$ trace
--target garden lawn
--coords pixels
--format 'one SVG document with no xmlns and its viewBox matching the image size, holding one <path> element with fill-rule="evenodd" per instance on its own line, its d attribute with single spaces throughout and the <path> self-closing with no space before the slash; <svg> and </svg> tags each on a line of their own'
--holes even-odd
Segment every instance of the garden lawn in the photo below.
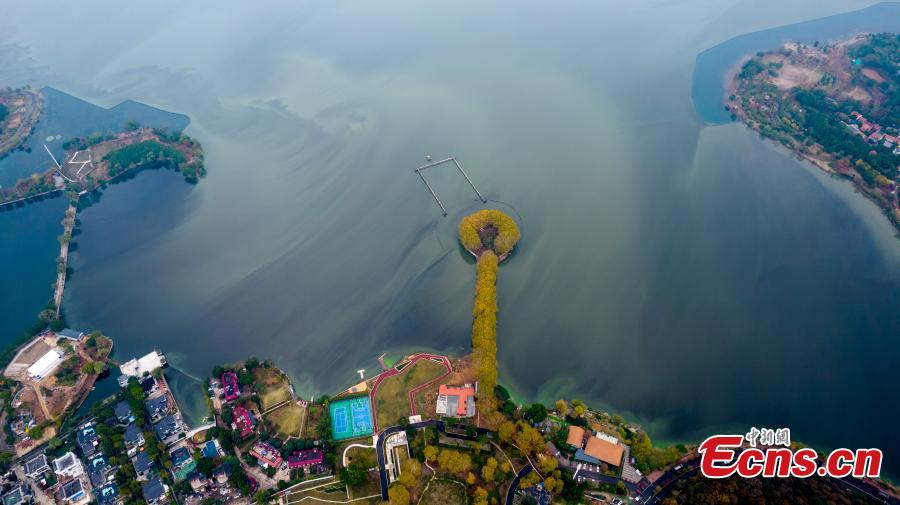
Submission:
<svg viewBox="0 0 900 505">
<path fill-rule="evenodd" d="M 299 406 L 295 403 L 291 402 L 267 414 L 266 418 L 270 424 L 278 434 L 284 437 L 302 437 L 307 414 L 307 409 Z"/>
<path fill-rule="evenodd" d="M 410 390 L 442 375 L 446 370 L 443 365 L 423 358 L 412 365 L 408 365 L 400 374 L 387 378 L 379 385 L 374 398 L 374 406 L 379 431 L 396 424 L 399 419 L 411 415 L 408 396 Z"/>
<path fill-rule="evenodd" d="M 438 503 L 448 505 L 464 505 L 467 503 L 465 491 L 465 487 L 462 483 L 455 481 L 450 481 L 437 478 L 431 481 L 420 502 L 429 504 L 434 503 Z"/>
<path fill-rule="evenodd" d="M 259 396 L 261 410 L 265 411 L 278 404 L 292 399 L 288 380 L 280 371 L 273 367 L 269 367 L 259 366 L 253 370 L 255 388 Z"/>
</svg>

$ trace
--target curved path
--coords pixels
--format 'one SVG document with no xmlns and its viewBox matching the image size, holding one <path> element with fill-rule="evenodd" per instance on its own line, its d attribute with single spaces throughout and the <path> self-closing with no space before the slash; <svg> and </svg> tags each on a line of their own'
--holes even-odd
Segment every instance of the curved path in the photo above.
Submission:
<svg viewBox="0 0 900 505">
<path fill-rule="evenodd" d="M 394 426 L 386 429 L 379 434 L 375 445 L 378 465 L 379 465 L 379 473 L 381 488 L 381 495 L 383 500 L 388 500 L 388 480 L 385 466 L 384 441 L 392 434 L 410 429 L 421 429 L 430 426 L 435 426 L 440 431 L 444 432 L 444 425 L 442 421 L 434 420 L 429 420 L 410 424 L 407 426 Z"/>
<path fill-rule="evenodd" d="M 506 505 L 513 505 L 515 494 L 518 489 L 520 481 L 524 477 L 533 470 L 532 466 L 528 464 L 521 469 L 511 483 L 507 491 L 505 501 Z"/>
<path fill-rule="evenodd" d="M 380 384 L 386 379 L 403 373 L 420 360 L 427 359 L 445 366 L 447 370 L 442 376 L 414 389 L 409 392 L 409 399 L 411 408 L 414 416 L 414 394 L 421 389 L 450 374 L 452 370 L 449 360 L 446 356 L 427 353 L 421 353 L 413 356 L 408 360 L 403 361 L 399 363 L 375 377 L 369 393 L 370 403 L 372 410 L 372 423 L 374 432 L 378 433 L 377 417 L 375 395 Z M 402 370 L 397 369 L 403 364 Z"/>
<path fill-rule="evenodd" d="M 352 448 L 356 447 L 361 448 L 374 448 L 374 445 L 369 445 L 354 443 L 347 446 L 344 450 L 342 454 L 342 463 L 343 467 L 348 467 L 347 455 L 347 451 Z"/>
</svg>

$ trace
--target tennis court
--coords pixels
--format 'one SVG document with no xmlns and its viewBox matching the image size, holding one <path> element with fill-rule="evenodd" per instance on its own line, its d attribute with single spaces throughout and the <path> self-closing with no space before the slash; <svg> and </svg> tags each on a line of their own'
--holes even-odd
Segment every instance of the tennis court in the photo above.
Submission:
<svg viewBox="0 0 900 505">
<path fill-rule="evenodd" d="M 373 430 L 370 404 L 368 396 L 364 396 L 334 401 L 329 404 L 329 408 L 332 426 L 333 440 L 339 440 L 361 437 L 372 434 Z"/>
</svg>

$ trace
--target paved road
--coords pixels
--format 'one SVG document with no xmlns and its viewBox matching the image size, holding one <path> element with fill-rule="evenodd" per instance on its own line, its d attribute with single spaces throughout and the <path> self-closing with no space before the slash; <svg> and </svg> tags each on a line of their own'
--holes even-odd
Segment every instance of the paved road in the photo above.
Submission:
<svg viewBox="0 0 900 505">
<path fill-rule="evenodd" d="M 517 490 L 521 479 L 531 472 L 533 468 L 529 463 L 520 470 L 508 488 L 505 501 L 506 505 L 512 505 Z"/>
<path fill-rule="evenodd" d="M 410 429 L 421 429 L 430 426 L 435 426 L 439 431 L 444 432 L 444 427 L 443 422 L 438 420 L 427 420 L 416 423 L 412 423 L 406 426 L 394 426 L 386 429 L 379 434 L 376 449 L 377 460 L 379 467 L 381 494 L 383 500 L 388 500 L 388 488 L 389 484 L 387 474 L 385 468 L 384 441 L 392 434 Z"/>
</svg>

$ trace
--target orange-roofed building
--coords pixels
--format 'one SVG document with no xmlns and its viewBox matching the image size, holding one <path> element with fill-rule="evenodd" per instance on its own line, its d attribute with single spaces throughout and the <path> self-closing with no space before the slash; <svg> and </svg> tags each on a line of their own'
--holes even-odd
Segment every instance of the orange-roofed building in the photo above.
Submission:
<svg viewBox="0 0 900 505">
<path fill-rule="evenodd" d="M 584 442 L 585 432 L 583 428 L 574 425 L 570 425 L 569 427 L 567 439 L 567 444 L 577 449 L 582 448 Z"/>
<path fill-rule="evenodd" d="M 436 407 L 436 414 L 457 417 L 471 417 L 476 414 L 475 399 L 476 388 L 467 384 L 461 387 L 457 386 L 441 385 L 439 391 Z"/>
<path fill-rule="evenodd" d="M 588 437 L 587 443 L 584 449 L 584 454 L 590 457 L 614 466 L 620 466 L 624 452 L 624 447 L 618 444 L 600 438 L 595 436 Z"/>
</svg>

